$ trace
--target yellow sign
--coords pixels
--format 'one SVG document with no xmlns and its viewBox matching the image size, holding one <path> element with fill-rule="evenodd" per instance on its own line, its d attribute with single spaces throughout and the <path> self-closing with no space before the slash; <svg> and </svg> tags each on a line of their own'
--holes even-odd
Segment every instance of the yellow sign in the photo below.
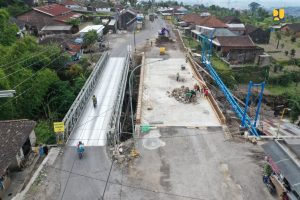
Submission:
<svg viewBox="0 0 300 200">
<path fill-rule="evenodd" d="M 57 133 L 64 132 L 64 123 L 62 122 L 54 122 L 54 132 Z"/>
<path fill-rule="evenodd" d="M 164 55 L 166 50 L 165 47 L 161 47 L 159 48 L 160 52 L 160 55 Z"/>
<path fill-rule="evenodd" d="M 273 12 L 273 19 L 274 21 L 278 21 L 284 19 L 285 14 L 284 9 L 280 8 L 282 9 L 274 9 Z"/>
</svg>

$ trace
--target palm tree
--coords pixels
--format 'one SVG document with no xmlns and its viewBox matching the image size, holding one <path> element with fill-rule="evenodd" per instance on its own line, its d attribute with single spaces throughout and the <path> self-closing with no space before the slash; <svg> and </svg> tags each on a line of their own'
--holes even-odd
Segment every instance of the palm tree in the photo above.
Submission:
<svg viewBox="0 0 300 200">
<path fill-rule="evenodd" d="M 282 39 L 281 32 L 279 31 L 277 31 L 275 35 L 277 40 L 277 45 L 276 49 L 278 49 L 280 40 Z"/>
</svg>

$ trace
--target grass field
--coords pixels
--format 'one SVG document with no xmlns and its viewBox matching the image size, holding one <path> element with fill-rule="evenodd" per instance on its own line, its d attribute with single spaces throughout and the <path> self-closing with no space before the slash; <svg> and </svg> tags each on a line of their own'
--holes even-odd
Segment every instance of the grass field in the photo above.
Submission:
<svg viewBox="0 0 300 200">
<path fill-rule="evenodd" d="M 295 94 L 299 94 L 300 96 L 300 84 L 296 85 L 296 83 L 292 83 L 294 84 L 291 84 L 287 86 L 281 86 L 267 85 L 266 89 L 273 95 L 277 95 L 275 96 L 281 95 L 287 93 L 291 94 L 291 93 Z"/>
</svg>

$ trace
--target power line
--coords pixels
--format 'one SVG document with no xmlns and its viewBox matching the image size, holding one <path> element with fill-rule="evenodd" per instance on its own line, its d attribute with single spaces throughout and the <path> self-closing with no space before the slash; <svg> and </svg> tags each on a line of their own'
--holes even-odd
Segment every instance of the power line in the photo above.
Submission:
<svg viewBox="0 0 300 200">
<path fill-rule="evenodd" d="M 27 68 L 28 68 L 42 61 L 42 60 L 46 60 L 48 58 L 43 58 L 43 59 L 31 64 L 31 65 L 24 67 L 21 68 L 21 69 L 11 73 L 0 78 L 0 80 L 4 79 L 16 73 L 26 69 Z M 56 53 L 55 53 L 50 56 L 50 57 L 54 56 Z"/>
<path fill-rule="evenodd" d="M 29 77 L 27 78 L 23 81 L 15 86 L 13 89 L 15 89 L 24 83 L 28 80 L 35 76 L 36 74 L 51 64 L 55 61 L 62 57 L 62 55 L 60 55 L 60 56 L 51 61 L 51 62 L 43 67 L 39 70 L 37 71 Z"/>
<path fill-rule="evenodd" d="M 11 66 L 7 68 L 4 69 L 6 70 L 12 68 L 12 67 L 25 61 L 40 55 L 49 51 L 50 47 L 49 49 L 46 49 L 43 51 L 28 58 L 24 58 L 19 61 L 16 62 L 18 63 L 16 63 Z M 0 66 L 0 68 L 4 68 L 3 67 L 11 64 L 17 61 L 15 61 L 15 60 L 11 62 Z"/>
<path fill-rule="evenodd" d="M 24 94 L 26 93 L 33 88 L 33 86 L 29 88 L 24 91 L 20 94 L 14 97 L 5 103 L 0 106 L 0 110 L 2 108 L 9 103 L 18 98 Z"/>
</svg>

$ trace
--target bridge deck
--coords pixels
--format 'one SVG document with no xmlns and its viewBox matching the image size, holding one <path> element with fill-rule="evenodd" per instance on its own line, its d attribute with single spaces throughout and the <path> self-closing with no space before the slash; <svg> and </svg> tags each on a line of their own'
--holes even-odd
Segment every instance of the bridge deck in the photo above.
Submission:
<svg viewBox="0 0 300 200">
<path fill-rule="evenodd" d="M 121 81 L 123 71 L 124 67 L 125 58 L 121 57 L 111 57 L 108 61 L 96 86 L 94 93 L 97 98 L 98 104 L 96 108 L 93 107 L 92 98 L 89 103 L 88 103 L 68 141 L 68 146 L 76 146 L 79 141 L 81 141 L 87 146 L 104 146 L 106 143 L 106 129 L 107 131 L 109 121 L 111 117 L 113 106 L 118 94 L 118 87 Z"/>
</svg>

